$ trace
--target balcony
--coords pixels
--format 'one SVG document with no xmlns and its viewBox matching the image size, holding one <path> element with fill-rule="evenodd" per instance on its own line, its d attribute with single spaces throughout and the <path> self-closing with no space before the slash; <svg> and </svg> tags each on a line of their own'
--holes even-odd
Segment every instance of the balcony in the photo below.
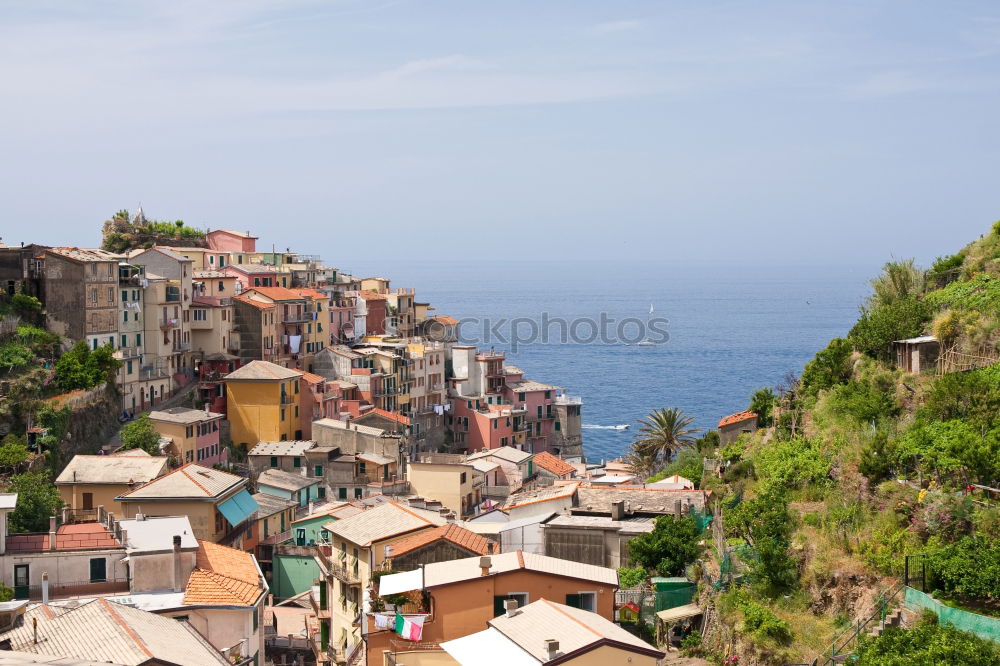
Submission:
<svg viewBox="0 0 1000 666">
<path fill-rule="evenodd" d="M 314 321 L 314 313 L 310 312 L 303 312 L 301 313 L 291 313 L 283 319 L 283 324 L 297 324 L 310 322 Z"/>
<path fill-rule="evenodd" d="M 186 352 L 191 351 L 192 346 L 190 342 L 177 341 L 172 344 L 172 352 Z"/>
<path fill-rule="evenodd" d="M 167 330 L 177 328 L 179 325 L 179 319 L 175 318 L 168 318 L 164 319 L 159 319 L 159 328 L 162 330 Z"/>
<path fill-rule="evenodd" d="M 117 351 L 117 358 L 122 359 L 127 359 L 138 358 L 139 352 L 137 347 L 120 347 Z"/>
<path fill-rule="evenodd" d="M 582 398 L 575 396 L 570 396 L 563 394 L 557 394 L 554 399 L 553 403 L 557 405 L 582 405 Z"/>
<path fill-rule="evenodd" d="M 352 567 L 346 566 L 346 560 L 331 560 L 327 568 L 329 575 L 349 585 L 359 585 L 361 582 L 357 571 Z"/>
</svg>

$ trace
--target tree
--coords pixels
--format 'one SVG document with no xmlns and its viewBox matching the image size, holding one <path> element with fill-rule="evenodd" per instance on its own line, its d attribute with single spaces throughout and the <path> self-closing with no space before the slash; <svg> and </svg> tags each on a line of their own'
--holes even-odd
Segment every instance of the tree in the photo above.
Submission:
<svg viewBox="0 0 1000 666">
<path fill-rule="evenodd" d="M 653 473 L 659 465 L 659 459 L 656 453 L 633 444 L 631 448 L 624 457 L 624 461 L 628 467 L 631 473 L 643 479 L 645 479 Z"/>
<path fill-rule="evenodd" d="M 772 421 L 773 408 L 776 398 L 773 389 L 769 387 L 765 387 L 754 392 L 751 398 L 748 410 L 758 414 L 758 426 L 763 427 L 771 426 Z"/>
<path fill-rule="evenodd" d="M 801 384 L 804 393 L 808 395 L 815 395 L 820 391 L 845 382 L 850 379 L 852 372 L 850 360 L 852 349 L 851 343 L 841 338 L 834 338 L 824 349 L 817 353 L 813 360 L 807 363 L 802 373 Z"/>
<path fill-rule="evenodd" d="M 784 491 L 778 484 L 768 484 L 759 495 L 736 506 L 726 515 L 726 527 L 736 535 L 741 536 L 753 549 L 753 557 L 748 558 L 747 564 L 754 584 L 768 594 L 773 595 L 789 590 L 795 585 L 797 578 L 797 565 L 789 554 L 792 523 Z"/>
<path fill-rule="evenodd" d="M 903 261 L 890 261 L 884 265 L 882 274 L 871 281 L 873 293 L 869 300 L 869 306 L 874 307 L 889 305 L 900 300 L 918 298 L 923 292 L 925 282 L 923 271 L 916 266 L 913 258 Z"/>
<path fill-rule="evenodd" d="M 701 532 L 693 516 L 686 516 L 678 519 L 670 515 L 662 515 L 656 518 L 653 531 L 634 538 L 628 544 L 629 554 L 632 560 L 649 569 L 655 570 L 660 576 L 672 576 L 681 575 L 686 567 L 697 559 L 701 551 L 700 540 Z"/>
<path fill-rule="evenodd" d="M 15 510 L 10 514 L 8 522 L 9 531 L 13 533 L 24 532 L 47 532 L 49 528 L 49 519 L 62 509 L 63 503 L 56 488 L 45 474 L 37 473 L 25 473 L 12 477 L 8 492 L 18 494 Z"/>
<path fill-rule="evenodd" d="M 41 302 L 36 298 L 26 294 L 20 293 L 16 293 L 11 299 L 10 309 L 15 315 L 20 316 L 23 320 L 32 322 L 36 321 L 41 310 Z"/>
<path fill-rule="evenodd" d="M 8 469 L 14 468 L 27 460 L 29 455 L 26 443 L 24 439 L 12 434 L 10 434 L 5 437 L 0 445 L 0 468 L 4 468 Z"/>
<path fill-rule="evenodd" d="M 152 455 L 158 455 L 160 434 L 155 429 L 147 413 L 127 424 L 121 429 L 120 436 L 123 450 L 136 449 L 141 449 Z"/>
<path fill-rule="evenodd" d="M 680 449 L 690 447 L 696 434 L 701 433 L 700 429 L 690 427 L 693 422 L 693 418 L 685 415 L 683 410 L 677 408 L 661 409 L 650 412 L 647 418 L 638 421 L 640 436 L 633 447 L 662 457 L 664 461 L 669 461 L 672 455 Z"/>
<path fill-rule="evenodd" d="M 931 310 L 927 304 L 912 297 L 906 297 L 863 310 L 861 318 L 851 330 L 849 336 L 858 350 L 872 357 L 885 361 L 891 360 L 891 344 L 894 340 L 903 339 L 919 335 L 930 318 Z"/>
<path fill-rule="evenodd" d="M 60 389 L 67 391 L 78 389 L 91 389 L 104 382 L 113 382 L 117 369 L 121 366 L 121 362 L 114 358 L 112 345 L 106 345 L 92 351 L 85 342 L 81 340 L 59 358 L 55 366 L 55 380 Z"/>
</svg>

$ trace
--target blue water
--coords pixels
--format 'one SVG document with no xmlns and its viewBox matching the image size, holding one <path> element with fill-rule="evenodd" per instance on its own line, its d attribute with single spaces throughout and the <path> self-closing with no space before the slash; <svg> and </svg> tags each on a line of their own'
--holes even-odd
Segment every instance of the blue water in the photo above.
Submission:
<svg viewBox="0 0 1000 666">
<path fill-rule="evenodd" d="M 506 360 L 522 368 L 530 378 L 564 387 L 569 394 L 583 397 L 584 448 L 589 461 L 618 457 L 633 439 L 633 432 L 606 429 L 613 424 L 632 423 L 659 407 L 682 407 L 702 429 L 714 427 L 721 416 L 745 409 L 753 390 L 781 382 L 789 372 L 799 373 L 803 365 L 833 337 L 845 335 L 854 322 L 877 266 L 799 267 L 602 263 L 450 262 L 433 263 L 395 263 L 390 267 L 367 262 L 341 267 L 354 275 L 388 274 L 393 287 L 414 287 L 419 301 L 430 301 L 437 314 L 491 319 L 525 317 L 538 321 L 546 311 L 552 317 L 597 319 L 602 312 L 618 321 L 628 316 L 644 321 L 652 303 L 655 316 L 669 319 L 667 343 L 651 347 L 611 343 L 578 344 L 553 341 L 523 345 Z M 493 339 L 479 346 L 510 349 Z M 462 334 L 472 334 L 476 327 L 465 324 Z M 637 329 L 629 327 L 625 334 L 635 337 Z M 584 336 L 589 329 L 582 324 L 578 330 Z"/>
</svg>

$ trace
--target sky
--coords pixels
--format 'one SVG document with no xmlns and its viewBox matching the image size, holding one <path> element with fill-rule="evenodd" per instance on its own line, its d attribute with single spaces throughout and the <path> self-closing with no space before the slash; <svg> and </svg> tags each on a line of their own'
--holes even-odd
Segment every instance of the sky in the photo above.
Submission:
<svg viewBox="0 0 1000 666">
<path fill-rule="evenodd" d="M 911 255 L 924 264 L 984 233 L 999 216 L 1000 6 L 994 2 L 652 2 L 561 0 L 534 2 L 327 0 L 12 2 L 0 0 L 0 229 L 4 241 L 87 246 L 98 245 L 100 224 L 116 210 L 141 205 L 150 219 L 183 219 L 194 227 L 252 229 L 265 243 L 323 255 L 334 265 L 372 261 L 481 259 L 670 261 L 680 263 L 866 264 Z"/>
</svg>

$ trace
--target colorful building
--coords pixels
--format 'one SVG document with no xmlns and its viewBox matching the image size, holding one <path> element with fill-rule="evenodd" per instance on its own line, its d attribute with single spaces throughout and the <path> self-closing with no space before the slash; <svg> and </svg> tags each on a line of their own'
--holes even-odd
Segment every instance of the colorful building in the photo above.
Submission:
<svg viewBox="0 0 1000 666">
<path fill-rule="evenodd" d="M 194 462 L 208 466 L 228 463 L 228 450 L 220 446 L 220 428 L 225 414 L 212 412 L 207 407 L 203 410 L 180 407 L 174 407 L 166 410 L 149 412 L 149 416 L 154 428 L 161 436 L 161 445 L 165 439 L 168 443 L 164 450 L 166 454 L 175 457 L 180 464 Z"/>
<path fill-rule="evenodd" d="M 248 451 L 259 442 L 309 439 L 310 435 L 303 430 L 300 411 L 306 399 L 301 390 L 302 372 L 264 361 L 251 361 L 225 377 L 228 416 L 231 426 L 231 438 L 234 444 Z"/>
</svg>

